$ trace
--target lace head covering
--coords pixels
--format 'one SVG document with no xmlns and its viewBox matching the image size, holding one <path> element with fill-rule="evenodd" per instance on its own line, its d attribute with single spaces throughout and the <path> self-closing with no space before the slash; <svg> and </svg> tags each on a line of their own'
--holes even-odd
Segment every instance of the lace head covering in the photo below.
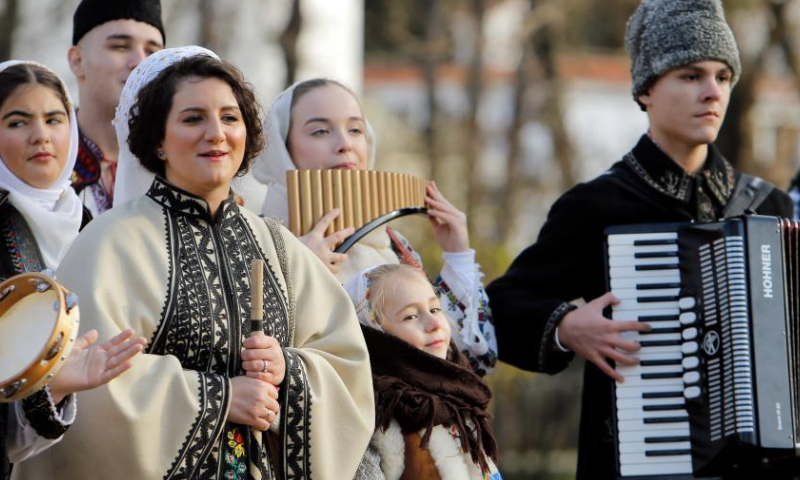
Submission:
<svg viewBox="0 0 800 480">
<path fill-rule="evenodd" d="M 0 63 L 0 72 L 16 65 L 26 64 L 37 66 L 55 75 L 59 80 L 68 102 L 66 106 L 69 117 L 70 138 L 67 160 L 58 178 L 50 187 L 42 189 L 29 185 L 12 173 L 7 167 L 4 160 L 0 157 L 0 188 L 9 191 L 9 200 L 25 219 L 35 238 L 46 267 L 55 269 L 80 230 L 83 214 L 83 205 L 71 186 L 70 178 L 77 158 L 78 146 L 78 125 L 71 97 L 63 81 L 57 74 L 45 66 L 35 62 L 14 60 Z"/>
<path fill-rule="evenodd" d="M 116 179 L 115 183 L 114 206 L 118 205 L 145 194 L 153 181 L 155 175 L 145 169 L 131 152 L 128 144 L 129 130 L 129 122 L 131 110 L 137 99 L 139 91 L 146 85 L 158 76 L 162 70 L 184 58 L 203 55 L 219 60 L 218 56 L 213 52 L 200 46 L 188 46 L 165 49 L 155 52 L 138 65 L 129 76 L 123 89 L 113 122 L 116 130 L 119 153 Z"/>
</svg>

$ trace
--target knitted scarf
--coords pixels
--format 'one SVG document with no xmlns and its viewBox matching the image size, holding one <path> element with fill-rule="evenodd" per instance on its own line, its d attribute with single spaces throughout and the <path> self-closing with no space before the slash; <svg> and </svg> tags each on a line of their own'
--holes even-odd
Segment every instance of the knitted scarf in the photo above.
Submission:
<svg viewBox="0 0 800 480">
<path fill-rule="evenodd" d="M 387 429 L 393 417 L 399 423 L 404 434 L 413 433 L 426 429 L 421 441 L 422 449 L 428 446 L 433 427 L 440 425 L 447 427 L 455 426 L 459 433 L 462 450 L 469 453 L 474 462 L 487 469 L 486 455 L 497 461 L 497 445 L 490 426 L 491 417 L 486 409 L 491 397 L 491 392 L 486 382 L 473 372 L 464 356 L 452 344 L 447 360 L 438 358 L 423 351 L 392 335 L 361 325 L 369 351 L 374 383 L 376 407 L 376 425 L 383 430 Z M 467 419 L 472 425 L 468 427 Z"/>
</svg>

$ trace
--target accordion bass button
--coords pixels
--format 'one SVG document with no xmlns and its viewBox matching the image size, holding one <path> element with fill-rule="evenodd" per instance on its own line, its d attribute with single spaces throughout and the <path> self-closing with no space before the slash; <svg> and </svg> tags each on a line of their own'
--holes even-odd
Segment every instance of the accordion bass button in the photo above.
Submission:
<svg viewBox="0 0 800 480">
<path fill-rule="evenodd" d="M 679 308 L 682 310 L 688 310 L 694 308 L 696 304 L 696 301 L 694 297 L 684 297 L 679 299 Z"/>
<path fill-rule="evenodd" d="M 696 338 L 698 334 L 697 328 L 693 327 L 691 327 L 683 330 L 682 334 L 682 338 L 685 340 L 692 340 Z"/>
<path fill-rule="evenodd" d="M 699 347 L 697 342 L 685 342 L 681 345 L 681 349 L 682 353 L 687 355 L 692 354 L 697 352 Z"/>
<path fill-rule="evenodd" d="M 699 365 L 699 358 L 695 356 L 690 356 L 683 358 L 682 363 L 683 368 L 687 370 L 691 370 L 697 368 Z"/>
<path fill-rule="evenodd" d="M 700 379 L 700 373 L 696 371 L 689 371 L 691 372 L 686 372 L 683 376 L 684 383 L 689 384 L 691 384 L 698 383 Z"/>
<path fill-rule="evenodd" d="M 690 325 L 696 322 L 697 317 L 696 313 L 692 312 L 684 312 L 679 315 L 679 320 L 682 325 Z"/>
<path fill-rule="evenodd" d="M 684 397 L 687 399 L 694 399 L 700 397 L 701 391 L 700 387 L 696 386 L 689 386 L 691 387 L 687 387 L 684 391 Z"/>
</svg>

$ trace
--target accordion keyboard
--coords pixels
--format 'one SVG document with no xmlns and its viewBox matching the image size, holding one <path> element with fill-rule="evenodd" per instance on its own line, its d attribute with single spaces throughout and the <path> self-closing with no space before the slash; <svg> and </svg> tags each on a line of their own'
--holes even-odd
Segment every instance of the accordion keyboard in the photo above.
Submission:
<svg viewBox="0 0 800 480">
<path fill-rule="evenodd" d="M 612 321 L 646 321 L 653 329 L 647 333 L 627 332 L 622 336 L 640 343 L 642 348 L 634 355 L 641 361 L 637 366 L 619 366 L 615 369 L 626 379 L 616 385 L 615 420 L 618 433 L 617 444 L 619 469 L 622 477 L 691 474 L 692 466 L 689 417 L 685 405 L 685 395 L 699 394 L 696 352 L 699 346 L 696 337 L 694 299 L 680 297 L 681 282 L 678 261 L 677 232 L 671 232 L 611 235 L 607 236 L 610 290 L 620 301 L 612 310 Z"/>
</svg>

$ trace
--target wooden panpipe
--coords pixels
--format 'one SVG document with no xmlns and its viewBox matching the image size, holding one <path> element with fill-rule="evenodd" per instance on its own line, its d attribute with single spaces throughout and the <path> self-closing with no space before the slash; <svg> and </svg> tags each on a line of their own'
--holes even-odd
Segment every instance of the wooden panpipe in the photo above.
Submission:
<svg viewBox="0 0 800 480">
<path fill-rule="evenodd" d="M 308 234 L 321 217 L 336 207 L 341 211 L 325 232 L 326 236 L 344 228 L 353 227 L 358 231 L 340 245 L 344 251 L 364 235 L 378 226 L 400 216 L 415 213 L 424 213 L 427 181 L 410 175 L 391 172 L 358 170 L 324 169 L 287 171 L 287 185 L 289 217 L 289 227 L 293 234 L 300 236 Z"/>
</svg>

